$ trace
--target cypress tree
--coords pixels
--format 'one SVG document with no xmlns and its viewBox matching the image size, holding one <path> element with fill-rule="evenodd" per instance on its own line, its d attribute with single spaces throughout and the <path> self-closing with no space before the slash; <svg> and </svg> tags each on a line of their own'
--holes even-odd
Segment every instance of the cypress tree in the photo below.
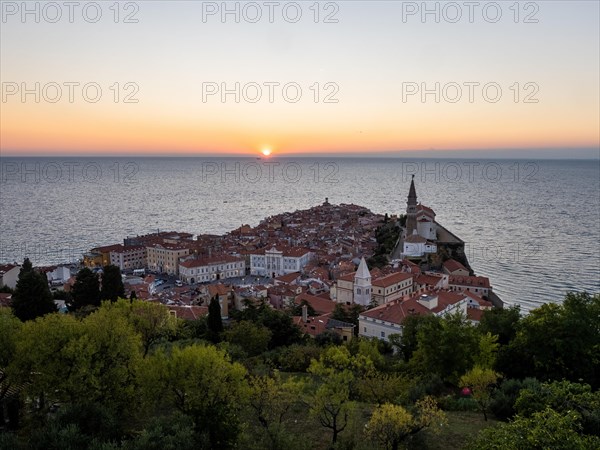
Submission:
<svg viewBox="0 0 600 450">
<path fill-rule="evenodd" d="M 12 297 L 12 301 L 11 306 L 16 317 L 23 321 L 31 320 L 49 313 L 56 312 L 56 307 L 45 276 L 34 270 L 29 259 L 26 257 L 20 271 L 15 291 Z"/>
<path fill-rule="evenodd" d="M 93 306 L 100 306 L 100 288 L 98 276 L 88 268 L 83 268 L 77 275 L 75 283 L 72 289 L 72 302 L 68 303 L 69 310 L 74 311 L 88 305 Z"/>
<path fill-rule="evenodd" d="M 102 280 L 101 299 L 104 300 L 109 300 L 114 303 L 119 298 L 123 298 L 125 294 L 124 286 L 120 270 L 116 265 L 108 265 L 103 268 Z"/>
<path fill-rule="evenodd" d="M 221 315 L 221 310 L 217 295 L 210 300 L 207 322 L 207 325 L 210 337 L 213 342 L 217 342 L 219 339 L 219 334 L 224 330 Z"/>
</svg>

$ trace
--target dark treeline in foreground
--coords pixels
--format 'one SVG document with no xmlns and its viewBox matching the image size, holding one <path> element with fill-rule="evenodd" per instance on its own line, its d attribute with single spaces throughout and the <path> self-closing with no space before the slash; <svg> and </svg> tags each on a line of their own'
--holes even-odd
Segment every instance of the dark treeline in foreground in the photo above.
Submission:
<svg viewBox="0 0 600 450">
<path fill-rule="evenodd" d="M 357 338 L 344 345 L 328 333 L 315 339 L 303 338 L 288 313 L 274 310 L 265 304 L 248 304 L 246 310 L 235 312 L 231 324 L 222 324 L 218 308 L 211 308 L 208 318 L 186 322 L 174 318 L 163 305 L 130 299 L 110 301 L 118 290 L 112 289 L 100 306 L 78 309 L 76 313 L 60 314 L 45 306 L 32 315 L 23 314 L 24 293 L 17 293 L 16 315 L 8 308 L 0 309 L 0 449 L 188 450 L 197 449 L 387 449 L 410 448 L 529 449 L 600 449 L 600 295 L 568 294 L 562 305 L 546 304 L 522 318 L 517 308 L 487 311 L 477 327 L 461 316 L 413 316 L 406 321 L 403 339 L 395 335 L 390 344 Z M 39 300 L 48 306 L 45 294 Z"/>
</svg>

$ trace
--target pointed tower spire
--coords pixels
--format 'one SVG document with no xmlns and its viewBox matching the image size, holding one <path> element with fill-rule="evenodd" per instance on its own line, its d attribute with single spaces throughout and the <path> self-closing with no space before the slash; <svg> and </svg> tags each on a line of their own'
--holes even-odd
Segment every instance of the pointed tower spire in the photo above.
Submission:
<svg viewBox="0 0 600 450">
<path fill-rule="evenodd" d="M 416 206 L 417 194 L 416 196 L 416 191 L 414 183 L 414 173 L 412 176 L 410 187 L 409 189 L 408 200 L 409 205 L 412 199 L 413 200 L 414 198 L 414 203 Z"/>
<path fill-rule="evenodd" d="M 353 303 L 359 304 L 363 306 L 368 306 L 371 302 L 371 275 L 364 257 L 362 257 L 354 277 L 354 290 Z"/>
<path fill-rule="evenodd" d="M 355 280 L 356 278 L 365 279 L 370 279 L 371 277 L 366 261 L 364 257 L 362 257 L 357 270 L 355 274 Z"/>
<path fill-rule="evenodd" d="M 414 175 L 413 173 L 407 200 L 407 209 L 406 232 L 407 237 L 412 235 L 414 230 L 416 230 L 417 226 L 416 220 L 417 208 L 417 198 L 416 191 L 414 183 Z"/>
</svg>

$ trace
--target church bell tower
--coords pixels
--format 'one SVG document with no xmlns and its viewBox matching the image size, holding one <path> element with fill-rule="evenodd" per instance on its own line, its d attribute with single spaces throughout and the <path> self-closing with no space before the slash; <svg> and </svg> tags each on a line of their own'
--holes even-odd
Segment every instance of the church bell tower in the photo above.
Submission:
<svg viewBox="0 0 600 450">
<path fill-rule="evenodd" d="M 407 201 L 407 207 L 406 214 L 407 212 L 406 229 L 406 237 L 413 235 L 413 230 L 417 229 L 416 217 L 417 213 L 417 198 L 416 191 L 414 183 L 414 175 L 413 173 L 408 196 Z"/>
</svg>

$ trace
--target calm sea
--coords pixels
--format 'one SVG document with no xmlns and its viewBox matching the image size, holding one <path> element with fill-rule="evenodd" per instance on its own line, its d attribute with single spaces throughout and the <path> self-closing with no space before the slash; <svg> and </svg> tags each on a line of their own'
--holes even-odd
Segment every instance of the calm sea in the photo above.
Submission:
<svg viewBox="0 0 600 450">
<path fill-rule="evenodd" d="M 266 216 L 315 206 L 328 198 L 331 203 L 355 203 L 379 213 L 397 214 L 405 211 L 410 178 L 414 173 L 418 200 L 436 211 L 437 220 L 464 240 L 469 261 L 478 275 L 488 276 L 500 297 L 508 303 L 518 303 L 527 310 L 545 302 L 559 302 L 569 290 L 600 291 L 600 169 L 598 161 L 456 160 L 429 159 L 425 160 L 366 158 L 325 159 L 297 158 L 246 159 L 222 158 L 0 158 L 0 262 L 20 261 L 27 256 L 39 265 L 77 260 L 84 251 L 95 246 L 120 242 L 125 236 L 152 232 L 158 229 L 220 234 L 246 223 L 255 225 Z"/>
</svg>

